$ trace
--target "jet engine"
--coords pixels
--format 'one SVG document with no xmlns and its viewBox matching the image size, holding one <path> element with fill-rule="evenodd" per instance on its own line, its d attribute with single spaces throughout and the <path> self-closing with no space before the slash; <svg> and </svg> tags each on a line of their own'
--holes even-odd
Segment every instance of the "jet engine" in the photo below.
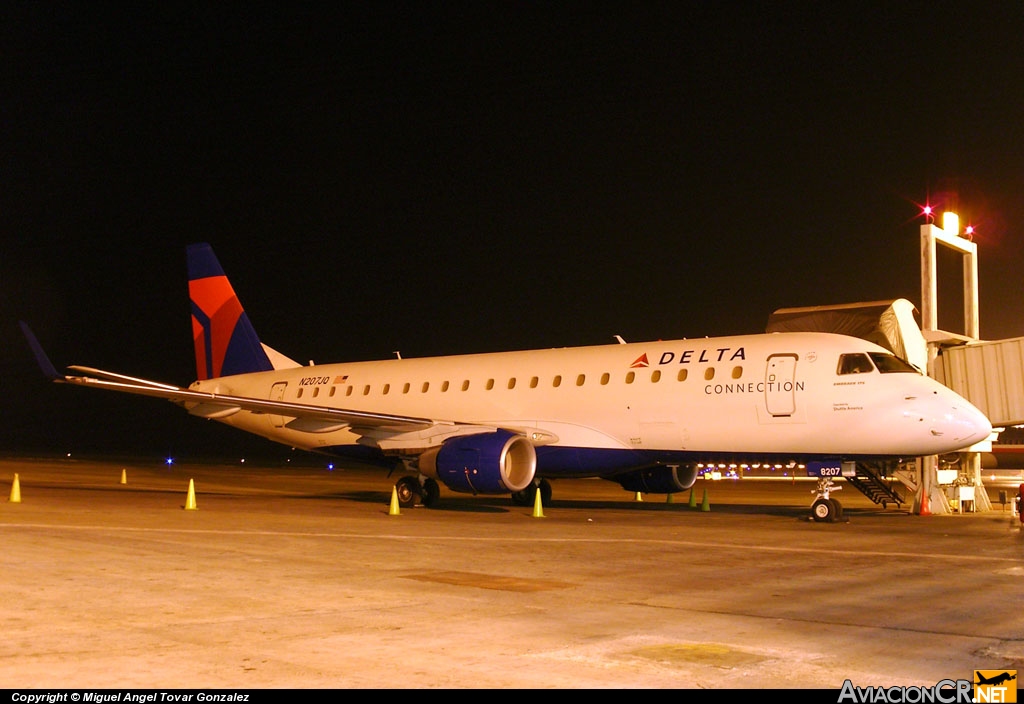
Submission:
<svg viewBox="0 0 1024 704">
<path fill-rule="evenodd" d="M 498 494 L 522 491 L 533 481 L 537 465 L 536 451 L 530 441 L 522 435 L 499 429 L 494 432 L 460 436 L 448 439 L 438 448 L 427 451 L 420 456 L 418 468 L 420 472 L 441 482 L 453 491 L 477 494 Z"/>
<path fill-rule="evenodd" d="M 611 479 L 621 484 L 624 489 L 633 492 L 670 494 L 689 489 L 695 483 L 697 475 L 697 467 L 694 463 L 686 465 L 668 465 L 647 468 L 612 477 Z"/>
</svg>

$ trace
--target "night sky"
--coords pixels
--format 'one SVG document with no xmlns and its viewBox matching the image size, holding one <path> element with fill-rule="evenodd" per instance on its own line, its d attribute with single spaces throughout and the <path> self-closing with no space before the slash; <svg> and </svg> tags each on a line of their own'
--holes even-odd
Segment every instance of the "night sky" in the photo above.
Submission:
<svg viewBox="0 0 1024 704">
<path fill-rule="evenodd" d="M 348 5 L 186 7 L 32 3 L 0 13 L 0 219 L 3 247 L 0 257 L 0 452 L 278 453 L 272 443 L 194 418 L 166 402 L 48 384 L 36 368 L 16 322 L 29 321 L 58 367 L 79 363 L 183 385 L 194 379 L 184 257 L 187 243 L 211 242 L 263 340 L 296 360 L 336 361 L 610 343 L 617 333 L 632 341 L 760 332 L 776 308 L 907 298 L 920 306 L 919 236 L 922 204 L 955 209 L 978 230 L 982 338 L 1023 337 L 1021 269 L 1024 261 L 1024 4 L 990 3 L 1000 10 L 951 3 L 953 12 L 905 3 L 648 3 L 626 9 L 603 3 L 372 3 Z M 939 271 L 956 279 L 940 303 L 940 327 L 962 333 L 958 258 Z"/>
</svg>

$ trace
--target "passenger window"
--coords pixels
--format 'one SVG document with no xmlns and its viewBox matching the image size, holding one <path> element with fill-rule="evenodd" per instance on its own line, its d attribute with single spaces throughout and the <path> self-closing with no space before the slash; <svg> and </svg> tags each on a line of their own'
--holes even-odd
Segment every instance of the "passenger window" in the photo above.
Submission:
<svg viewBox="0 0 1024 704">
<path fill-rule="evenodd" d="M 609 382 L 610 378 L 610 374 L 608 373 L 604 373 L 601 377 L 600 383 L 603 385 L 607 385 Z"/>
<path fill-rule="evenodd" d="M 635 372 L 631 371 L 627 373 L 625 380 L 627 384 L 631 384 L 634 382 L 635 378 Z"/>
<path fill-rule="evenodd" d="M 659 370 L 654 370 L 651 375 L 651 383 L 655 383 L 659 381 L 661 377 L 661 371 Z"/>
<path fill-rule="evenodd" d="M 553 387 L 559 387 L 561 383 L 561 375 L 556 375 L 553 379 Z"/>
<path fill-rule="evenodd" d="M 535 388 L 537 387 L 539 382 L 539 378 L 535 376 L 531 378 L 530 384 L 530 388 Z"/>
<path fill-rule="evenodd" d="M 442 383 L 441 390 L 442 392 L 446 392 L 449 388 L 449 383 L 447 380 Z"/>
<path fill-rule="evenodd" d="M 404 384 L 403 389 L 403 393 L 409 393 L 411 387 L 409 382 L 408 384 L 408 382 Z"/>
<path fill-rule="evenodd" d="M 842 375 L 868 373 L 874 371 L 874 367 L 866 354 L 861 353 L 841 354 L 839 363 L 838 374 Z"/>
<path fill-rule="evenodd" d="M 509 379 L 508 384 L 508 389 L 511 390 L 515 388 L 516 384 L 516 379 L 513 377 Z"/>
<path fill-rule="evenodd" d="M 331 397 L 335 396 L 336 388 L 337 387 L 333 386 L 330 388 L 329 395 Z"/>
<path fill-rule="evenodd" d="M 383 394 L 386 395 L 389 393 L 390 388 L 390 384 L 384 384 L 383 389 Z"/>
<path fill-rule="evenodd" d="M 712 367 L 708 367 L 705 371 L 704 376 L 705 380 L 712 380 L 715 375 L 715 369 Z"/>
<path fill-rule="evenodd" d="M 313 390 L 313 396 L 314 398 L 318 397 L 320 389 L 319 387 L 314 387 Z"/>
<path fill-rule="evenodd" d="M 494 385 L 494 379 L 488 379 L 485 386 L 487 390 L 492 390 Z"/>
<path fill-rule="evenodd" d="M 421 393 L 425 393 L 428 391 L 429 387 L 429 382 L 424 382 L 421 389 Z"/>
<path fill-rule="evenodd" d="M 742 375 L 742 366 L 735 366 L 732 371 L 732 379 L 740 379 Z"/>
<path fill-rule="evenodd" d="M 580 373 L 577 377 L 576 381 L 576 385 L 579 386 L 583 386 L 585 382 L 585 375 Z"/>
<path fill-rule="evenodd" d="M 363 393 L 364 397 L 365 395 L 369 395 L 370 390 L 370 386 L 369 385 L 365 385 L 364 388 Z"/>
<path fill-rule="evenodd" d="M 353 386 L 349 385 L 346 389 L 346 396 L 351 396 L 353 392 Z"/>
<path fill-rule="evenodd" d="M 681 382 L 686 380 L 688 375 L 688 370 L 684 368 L 680 369 L 677 375 L 677 380 Z"/>
<path fill-rule="evenodd" d="M 462 385 L 462 390 L 467 392 L 468 388 L 469 390 L 470 384 L 469 380 L 464 380 L 463 384 Z"/>
</svg>

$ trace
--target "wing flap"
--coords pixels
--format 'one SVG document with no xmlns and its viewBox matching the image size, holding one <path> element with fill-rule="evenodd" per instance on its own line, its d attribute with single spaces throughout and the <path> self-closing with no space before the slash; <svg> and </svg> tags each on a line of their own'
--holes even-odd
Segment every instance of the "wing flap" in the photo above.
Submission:
<svg viewBox="0 0 1024 704">
<path fill-rule="evenodd" d="M 188 412 L 192 415 L 206 419 L 217 420 L 226 418 L 239 412 L 243 409 L 236 405 L 225 405 L 213 403 L 199 403 L 188 408 Z"/>
<path fill-rule="evenodd" d="M 298 417 L 285 424 L 285 427 L 302 432 L 312 433 L 316 434 L 333 432 L 351 427 L 349 422 L 345 421 L 320 420 L 301 417 Z"/>
</svg>

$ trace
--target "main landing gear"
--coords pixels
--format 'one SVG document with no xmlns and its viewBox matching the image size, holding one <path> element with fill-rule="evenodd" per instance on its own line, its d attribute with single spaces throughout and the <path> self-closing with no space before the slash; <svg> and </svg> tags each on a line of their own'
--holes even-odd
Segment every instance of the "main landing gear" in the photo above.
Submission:
<svg viewBox="0 0 1024 704">
<path fill-rule="evenodd" d="M 404 475 L 396 481 L 395 486 L 399 506 L 403 508 L 410 508 L 419 504 L 429 508 L 436 505 L 440 497 L 440 489 L 437 481 L 431 478 L 414 475 Z M 527 506 L 533 506 L 536 498 L 536 492 L 540 492 L 542 502 L 545 506 L 551 501 L 552 489 L 550 483 L 545 479 L 539 479 L 532 482 L 526 489 L 510 494 L 514 505 Z"/>
<path fill-rule="evenodd" d="M 440 491 L 437 481 L 431 478 L 423 478 L 422 483 L 417 476 L 407 475 L 399 478 L 395 485 L 395 489 L 400 507 L 409 508 L 419 503 L 427 507 L 432 507 L 436 504 L 440 496 Z"/>
<path fill-rule="evenodd" d="M 520 506 L 533 506 L 535 503 L 537 491 L 540 491 L 542 505 L 549 505 L 552 495 L 552 489 L 550 483 L 545 479 L 535 480 L 526 488 L 517 492 L 513 492 L 511 496 L 514 504 Z"/>
<path fill-rule="evenodd" d="M 818 480 L 816 489 L 811 492 L 818 495 L 811 506 L 811 519 L 816 522 L 835 522 L 843 520 L 843 508 L 838 500 L 830 497 L 830 493 L 842 490 L 841 486 L 835 486 L 831 477 L 823 477 Z"/>
</svg>

